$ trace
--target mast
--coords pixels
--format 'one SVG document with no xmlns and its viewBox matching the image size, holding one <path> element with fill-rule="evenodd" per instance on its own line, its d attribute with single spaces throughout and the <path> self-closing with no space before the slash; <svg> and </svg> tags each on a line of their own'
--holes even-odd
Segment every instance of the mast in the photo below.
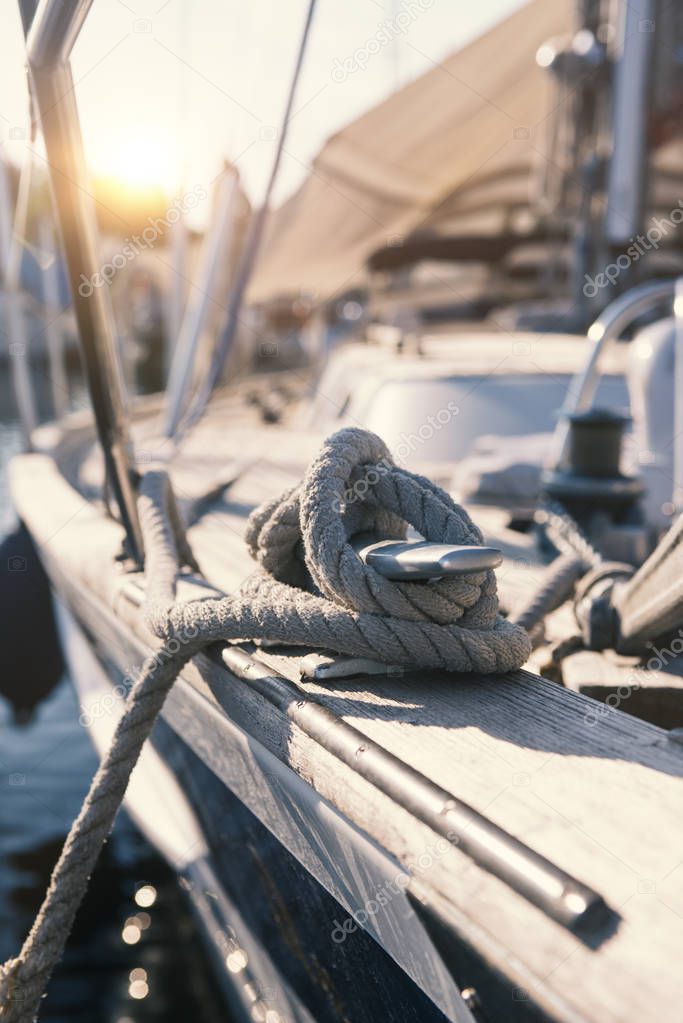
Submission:
<svg viewBox="0 0 683 1023">
<path fill-rule="evenodd" d="M 656 0 L 642 0 L 637 7 L 625 2 L 620 5 L 617 27 L 617 43 L 615 56 L 613 114 L 613 143 L 608 174 L 606 224 L 606 239 L 611 251 L 621 251 L 641 229 L 644 216 L 648 164 L 647 125 L 650 103 L 650 86 L 657 6 Z"/>
</svg>

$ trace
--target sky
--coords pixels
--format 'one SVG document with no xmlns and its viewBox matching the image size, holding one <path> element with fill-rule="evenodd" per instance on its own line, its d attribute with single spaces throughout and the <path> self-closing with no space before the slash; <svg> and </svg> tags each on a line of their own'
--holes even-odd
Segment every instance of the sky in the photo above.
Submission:
<svg viewBox="0 0 683 1023">
<path fill-rule="evenodd" d="M 308 0 L 96 0 L 74 50 L 72 62 L 88 164 L 93 176 L 114 177 L 129 185 L 161 184 L 173 196 L 199 185 L 211 185 L 226 157 L 237 164 L 246 191 L 255 203 L 264 189 Z M 319 0 L 275 196 L 280 202 L 298 186 L 325 139 L 402 85 L 439 64 L 442 59 L 521 5 L 521 0 L 379 0 Z M 18 7 L 13 0 L 1 0 L 0 13 L 0 140 L 4 153 L 17 165 L 25 159 L 28 105 Z"/>
</svg>

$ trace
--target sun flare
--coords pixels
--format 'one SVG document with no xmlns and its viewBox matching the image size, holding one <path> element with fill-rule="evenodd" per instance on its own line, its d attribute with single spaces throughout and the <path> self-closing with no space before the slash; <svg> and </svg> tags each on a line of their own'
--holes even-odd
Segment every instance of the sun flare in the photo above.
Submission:
<svg viewBox="0 0 683 1023">
<path fill-rule="evenodd" d="M 178 182 L 178 160 L 176 151 L 169 140 L 147 133 L 141 132 L 135 135 L 113 140 L 107 148 L 102 148 L 95 156 L 93 163 L 97 175 L 115 181 L 121 186 L 130 190 L 139 190 L 162 189 L 168 193 L 172 193 Z"/>
</svg>

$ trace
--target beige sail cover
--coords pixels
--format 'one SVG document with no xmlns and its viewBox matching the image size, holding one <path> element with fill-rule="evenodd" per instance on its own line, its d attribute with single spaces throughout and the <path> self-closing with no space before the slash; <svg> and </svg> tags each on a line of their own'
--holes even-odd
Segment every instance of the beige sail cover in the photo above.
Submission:
<svg viewBox="0 0 683 1023">
<path fill-rule="evenodd" d="M 363 262 L 374 249 L 395 241 L 416 228 L 456 218 L 460 230 L 499 230 L 508 211 L 528 202 L 532 166 L 542 157 L 546 128 L 555 94 L 548 74 L 534 60 L 539 46 L 550 38 L 568 32 L 572 26 L 573 0 L 534 0 L 330 138 L 314 161 L 311 173 L 297 191 L 274 215 L 250 291 L 251 300 L 264 300 L 277 294 L 307 292 L 322 300 L 363 281 Z"/>
</svg>

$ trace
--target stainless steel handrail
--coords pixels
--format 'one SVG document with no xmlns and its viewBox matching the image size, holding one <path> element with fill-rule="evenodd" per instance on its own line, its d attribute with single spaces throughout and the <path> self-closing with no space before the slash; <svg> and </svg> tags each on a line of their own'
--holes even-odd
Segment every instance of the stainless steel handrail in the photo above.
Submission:
<svg viewBox="0 0 683 1023">
<path fill-rule="evenodd" d="M 83 281 L 93 282 L 99 268 L 97 234 L 93 199 L 89 192 L 84 153 L 69 57 L 79 32 L 92 5 L 92 0 L 42 0 L 36 12 L 27 40 L 28 66 L 33 96 L 45 143 L 55 206 L 63 244 L 86 376 L 105 462 L 108 483 L 115 498 L 126 534 L 129 554 L 138 564 L 142 563 L 143 549 L 134 488 L 135 471 L 128 426 L 123 379 L 117 346 L 114 318 L 106 289 L 92 284 L 84 290 Z"/>
<path fill-rule="evenodd" d="M 28 36 L 27 45 L 30 68 L 49 68 L 68 62 L 73 47 L 92 5 L 93 0 L 42 0 L 37 7 Z"/>
<path fill-rule="evenodd" d="M 589 328 L 587 334 L 592 346 L 584 368 L 574 377 L 568 389 L 555 431 L 551 451 L 550 465 L 557 466 L 563 465 L 567 453 L 569 429 L 568 416 L 587 410 L 591 405 L 599 380 L 598 373 L 599 361 L 610 342 L 617 339 L 630 324 L 640 315 L 663 300 L 673 300 L 676 285 L 674 280 L 648 282 L 633 288 L 610 303 Z"/>
</svg>

